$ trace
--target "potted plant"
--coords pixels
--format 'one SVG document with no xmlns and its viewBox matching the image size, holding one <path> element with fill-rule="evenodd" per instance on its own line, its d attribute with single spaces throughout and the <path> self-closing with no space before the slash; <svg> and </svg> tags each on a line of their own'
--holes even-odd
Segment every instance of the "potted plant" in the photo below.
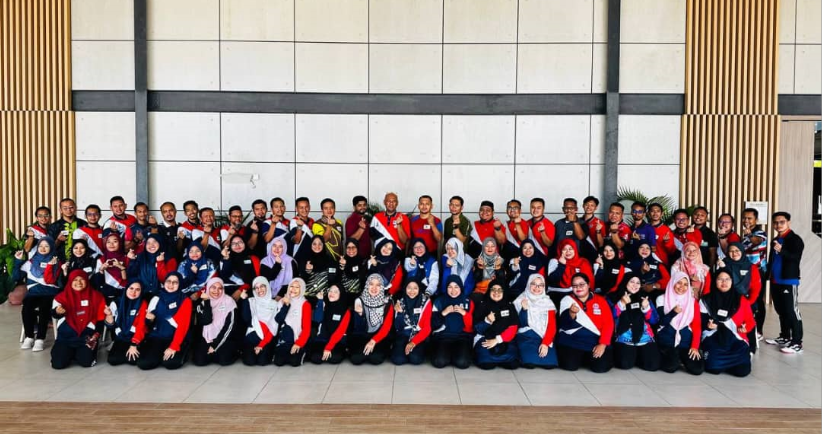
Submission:
<svg viewBox="0 0 822 434">
<path fill-rule="evenodd" d="M 657 196 L 653 197 L 649 197 L 639 190 L 626 187 L 619 187 L 617 191 L 617 200 L 625 205 L 625 209 L 629 211 L 630 207 L 633 202 L 640 202 L 645 204 L 646 206 L 652 203 L 658 203 L 662 206 L 663 210 L 662 220 L 664 224 L 669 225 L 673 223 L 673 218 L 672 213 L 676 208 L 676 204 L 670 196 L 666 195 Z M 629 225 L 633 225 L 633 219 L 630 213 L 626 211 L 624 218 L 625 223 Z"/>
<path fill-rule="evenodd" d="M 23 250 L 25 243 L 23 239 L 18 239 L 10 229 L 6 229 L 6 235 L 7 243 L 0 245 L 0 304 L 4 303 L 15 289 L 17 283 L 12 278 L 14 262 L 14 254 L 18 251 Z M 22 297 L 12 297 L 12 304 L 18 304 L 22 301 Z M 25 286 L 21 284 L 22 288 L 22 295 L 25 295 Z M 19 288 L 17 291 L 21 291 Z"/>
</svg>

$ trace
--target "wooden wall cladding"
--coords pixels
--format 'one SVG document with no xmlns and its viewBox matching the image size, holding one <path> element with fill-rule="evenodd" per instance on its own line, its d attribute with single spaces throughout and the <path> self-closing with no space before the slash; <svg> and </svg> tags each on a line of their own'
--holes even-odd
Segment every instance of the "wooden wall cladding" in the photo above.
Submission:
<svg viewBox="0 0 822 434">
<path fill-rule="evenodd" d="M 71 0 L 2 0 L 0 7 L 0 169 L 0 227 L 5 241 L 5 228 L 9 228 L 18 234 L 22 233 L 26 225 L 31 223 L 37 205 L 51 206 L 54 219 L 59 217 L 58 202 L 63 197 L 73 197 L 76 189 L 75 168 L 74 114 L 71 110 L 71 42 L 70 38 Z"/>
<path fill-rule="evenodd" d="M 777 113 L 779 0 L 688 0 L 686 26 L 686 53 L 685 114 L 682 119 L 680 177 L 680 200 L 683 205 L 703 205 L 709 208 L 713 221 L 720 213 L 729 212 L 739 219 L 745 201 L 768 201 L 772 210 L 778 207 L 778 157 L 780 118 Z"/>
</svg>

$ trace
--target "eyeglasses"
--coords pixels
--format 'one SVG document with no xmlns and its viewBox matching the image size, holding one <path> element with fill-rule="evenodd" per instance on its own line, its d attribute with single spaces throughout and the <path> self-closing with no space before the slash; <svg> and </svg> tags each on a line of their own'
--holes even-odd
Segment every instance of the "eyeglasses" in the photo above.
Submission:
<svg viewBox="0 0 822 434">
<path fill-rule="evenodd" d="M 536 288 L 545 288 L 545 284 L 535 283 L 531 283 L 531 285 L 529 286 Z"/>
<path fill-rule="evenodd" d="M 575 284 L 571 285 L 571 288 L 576 289 L 581 289 L 586 287 L 589 285 L 586 283 L 582 283 L 580 284 Z"/>
<path fill-rule="evenodd" d="M 631 214 L 643 214 L 646 212 L 643 210 L 633 210 L 632 209 Z"/>
<path fill-rule="evenodd" d="M 230 244 L 233 248 L 233 246 L 243 246 L 244 244 L 244 242 L 233 242 Z"/>
<path fill-rule="evenodd" d="M 511 206 L 507 207 L 507 210 L 518 210 L 522 209 L 518 206 Z"/>
<path fill-rule="evenodd" d="M 732 279 L 730 278 L 720 278 L 716 279 L 716 282 L 732 282 Z"/>
<path fill-rule="evenodd" d="M 40 214 L 35 217 L 39 218 L 47 218 L 51 216 L 50 214 Z"/>
</svg>

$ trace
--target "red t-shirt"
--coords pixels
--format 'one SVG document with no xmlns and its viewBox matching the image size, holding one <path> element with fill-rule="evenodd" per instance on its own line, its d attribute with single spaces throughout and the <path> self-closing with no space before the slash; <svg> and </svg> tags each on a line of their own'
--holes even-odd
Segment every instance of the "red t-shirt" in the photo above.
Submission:
<svg viewBox="0 0 822 434">
<path fill-rule="evenodd" d="M 553 242 L 555 239 L 555 226 L 551 221 L 543 216 L 536 223 L 533 218 L 528 221 L 533 237 L 540 246 L 545 255 L 549 253 L 549 247 L 543 243 L 541 235 L 541 228 L 543 229 L 546 236 Z"/>
<path fill-rule="evenodd" d="M 411 219 L 411 228 L 412 234 L 409 238 L 420 238 L 425 242 L 427 251 L 435 256 L 438 249 L 438 243 L 434 235 L 432 226 L 427 220 L 423 220 L 418 214 Z M 440 219 L 434 216 L 434 223 L 441 234 L 443 232 L 442 223 Z"/>
</svg>

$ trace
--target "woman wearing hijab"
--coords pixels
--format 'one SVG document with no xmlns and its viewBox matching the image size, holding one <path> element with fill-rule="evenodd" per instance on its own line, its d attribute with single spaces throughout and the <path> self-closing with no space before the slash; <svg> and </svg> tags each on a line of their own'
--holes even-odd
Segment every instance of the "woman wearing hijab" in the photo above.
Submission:
<svg viewBox="0 0 822 434">
<path fill-rule="evenodd" d="M 135 366 L 139 355 L 138 348 L 145 335 L 145 317 L 148 305 L 142 296 L 142 283 L 138 280 L 132 279 L 128 283 L 120 298 L 110 303 L 108 307 L 113 316 L 111 321 L 106 321 L 106 326 L 113 331 L 113 342 L 108 352 L 108 363 L 113 366 L 128 363 Z"/>
<path fill-rule="evenodd" d="M 406 284 L 401 297 L 396 302 L 394 308 L 395 315 L 394 322 L 396 335 L 390 360 L 396 365 L 402 365 L 408 363 L 415 365 L 420 365 L 425 361 L 426 347 L 426 340 L 431 332 L 431 325 L 432 303 L 425 289 L 425 285 L 412 277 Z"/>
<path fill-rule="evenodd" d="M 377 244 L 375 248 L 375 254 L 368 262 L 368 271 L 369 277 L 375 274 L 380 275 L 383 279 L 383 283 L 386 291 L 393 295 L 400 290 L 402 278 L 402 274 L 399 261 L 396 256 L 397 252 L 397 248 L 396 243 L 387 238 L 383 238 Z"/>
<path fill-rule="evenodd" d="M 300 266 L 300 276 L 306 283 L 306 290 L 305 297 L 314 305 L 318 299 L 318 295 L 322 292 L 326 292 L 329 286 L 336 283 L 338 279 L 338 265 L 334 260 L 328 251 L 322 237 L 317 236 L 312 239 L 309 249 L 304 249 L 299 251 L 299 258 L 297 261 Z"/>
<path fill-rule="evenodd" d="M 717 262 L 717 268 L 723 268 L 729 271 L 733 279 L 733 289 L 739 294 L 743 296 L 749 301 L 755 317 L 757 312 L 757 301 L 761 293 L 762 283 L 759 267 L 751 263 L 748 258 L 744 255 L 745 249 L 741 242 L 731 242 L 727 248 L 728 253 L 725 258 L 721 259 Z M 756 342 L 756 331 L 750 329 L 748 339 L 749 342 Z M 751 352 L 756 353 L 756 345 L 751 345 Z"/>
<path fill-rule="evenodd" d="M 556 337 L 557 357 L 560 368 L 572 371 L 578 370 L 580 366 L 587 365 L 591 371 L 598 373 L 608 372 L 613 366 L 613 355 L 611 345 L 614 328 L 613 315 L 607 300 L 602 296 L 592 292 L 590 286 L 591 278 L 583 273 L 577 273 L 572 276 L 571 283 L 572 292 L 563 299 L 560 305 L 558 322 L 559 330 Z"/>
<path fill-rule="evenodd" d="M 628 268 L 636 275 L 640 278 L 643 292 L 648 295 L 650 300 L 656 300 L 659 296 L 663 294 L 670 278 L 667 268 L 653 255 L 651 247 L 647 240 L 641 240 L 637 247 L 637 255 L 635 259 L 628 263 Z"/>
<path fill-rule="evenodd" d="M 432 309 L 432 364 L 437 368 L 441 368 L 451 365 L 459 369 L 467 369 L 471 363 L 474 303 L 469 299 L 459 276 L 455 274 L 448 276 L 445 282 L 445 293 L 435 299 Z"/>
<path fill-rule="evenodd" d="M 606 240 L 603 246 L 600 250 L 600 254 L 595 262 L 593 269 L 596 292 L 600 294 L 607 294 L 616 291 L 618 286 L 621 282 L 626 271 L 630 271 L 621 262 L 618 255 L 618 250 L 611 240 Z"/>
<path fill-rule="evenodd" d="M 350 361 L 357 366 L 367 361 L 371 364 L 376 365 L 381 364 L 389 354 L 391 341 L 387 339 L 393 324 L 394 311 L 390 296 L 386 292 L 382 275 L 374 273 L 369 275 L 366 281 L 366 287 L 362 294 L 355 301 L 351 332 L 348 338 Z"/>
<path fill-rule="evenodd" d="M 457 237 L 452 237 L 445 243 L 445 253 L 442 258 L 441 265 L 442 274 L 440 280 L 442 288 L 437 292 L 435 288 L 431 288 L 432 296 L 446 292 L 446 287 L 445 283 L 451 275 L 459 277 L 462 286 L 466 295 L 471 293 L 474 289 L 473 268 L 474 261 L 469 255 L 465 253 L 463 244 Z"/>
<path fill-rule="evenodd" d="M 272 362 L 277 341 L 275 340 L 278 330 L 278 325 L 275 318 L 279 310 L 279 302 L 273 299 L 270 284 L 266 277 L 258 276 L 253 280 L 251 289 L 252 297 L 249 296 L 247 291 L 240 291 L 240 307 L 243 319 L 247 327 L 242 350 L 242 362 L 248 366 L 266 366 Z"/>
<path fill-rule="evenodd" d="M 544 276 L 534 273 L 529 278 L 525 290 L 514 300 L 513 304 L 518 314 L 519 322 L 519 327 L 516 340 L 521 366 L 528 369 L 538 367 L 550 369 L 557 366 L 557 360 L 556 351 L 553 345 L 556 332 L 556 307 L 546 293 L 546 284 Z"/>
<path fill-rule="evenodd" d="M 711 287 L 711 277 L 709 267 L 703 263 L 703 259 L 699 245 L 689 241 L 684 244 L 682 248 L 682 256 L 674 262 L 670 269 L 672 274 L 678 271 L 683 272 L 688 275 L 691 281 L 691 287 L 698 299 L 710 293 Z"/>
<path fill-rule="evenodd" d="M 78 239 L 73 242 L 70 254 L 65 263 L 61 266 L 63 279 L 67 278 L 71 271 L 78 270 L 84 271 L 88 276 L 92 276 L 99 271 L 99 264 L 94 255 L 94 251 L 90 249 L 85 239 Z"/>
<path fill-rule="evenodd" d="M 499 278 L 500 280 L 504 279 L 503 259 L 498 252 L 498 245 L 496 241 L 493 237 L 487 237 L 482 244 L 482 249 L 474 264 L 474 275 L 475 287 L 471 294 L 472 300 L 477 304 L 481 303 L 491 281 Z"/>
<path fill-rule="evenodd" d="M 216 275 L 216 269 L 212 261 L 205 256 L 200 240 L 196 240 L 188 246 L 185 253 L 185 257 L 178 267 L 177 271 L 182 277 L 181 285 L 182 287 L 181 291 L 185 294 L 192 294 L 199 291 L 204 288 L 209 279 Z"/>
<path fill-rule="evenodd" d="M 309 344 L 309 360 L 315 364 L 329 363 L 334 364 L 339 364 L 345 356 L 346 340 L 346 335 L 351 318 L 349 302 L 345 300 L 345 296 L 337 285 L 332 285 L 325 294 L 320 294 L 315 308 L 313 321 L 316 325 L 317 335 Z"/>
<path fill-rule="evenodd" d="M 22 273 L 25 273 L 27 291 L 22 303 L 22 319 L 25 338 L 20 349 L 31 349 L 38 352 L 43 350 L 47 330 L 51 315 L 52 300 L 59 291 L 58 280 L 61 268 L 55 252 L 54 240 L 50 236 L 45 236 L 38 241 L 33 255 L 29 260 L 25 260 L 25 254 L 22 250 L 15 253 L 12 279 L 16 282 L 22 279 Z M 37 329 L 35 336 L 35 325 Z"/>
<path fill-rule="evenodd" d="M 204 366 L 210 363 L 215 362 L 222 366 L 232 365 L 236 358 L 237 349 L 232 335 L 235 329 L 237 305 L 233 298 L 225 293 L 223 281 L 218 277 L 213 277 L 206 282 L 206 287 L 195 304 L 195 311 L 197 323 L 202 326 L 202 335 L 194 341 L 192 362 L 197 366 Z"/>
<path fill-rule="evenodd" d="M 589 262 L 580 256 L 575 241 L 571 239 L 563 239 L 558 246 L 558 257 L 549 261 L 546 279 L 549 286 L 549 296 L 556 305 L 559 304 L 564 297 L 572 292 L 571 284 L 572 276 L 578 273 L 582 273 L 589 277 L 589 281 L 594 281 L 594 276 L 593 271 Z"/>
<path fill-rule="evenodd" d="M 641 291 L 641 282 L 638 276 L 630 272 L 625 275 L 616 291 L 607 295 L 609 299 L 613 304 L 613 312 L 615 320 L 615 341 L 613 345 L 614 359 L 614 365 L 621 369 L 629 369 L 637 366 L 646 371 L 655 371 L 659 369 L 660 361 L 659 351 L 654 337 L 653 328 L 659 321 L 658 315 L 652 305 L 648 294 Z"/>
<path fill-rule="evenodd" d="M 296 367 L 302 364 L 305 354 L 305 348 L 311 333 L 311 307 L 304 296 L 306 284 L 302 278 L 293 278 L 288 285 L 286 294 L 279 302 L 279 311 L 275 318 L 279 327 L 278 340 L 274 353 L 274 363 L 278 366 L 290 365 Z"/>
<path fill-rule="evenodd" d="M 512 258 L 509 263 L 509 275 L 514 277 L 510 282 L 508 298 L 512 299 L 517 297 L 527 289 L 531 276 L 537 274 L 543 276 L 543 284 L 545 281 L 545 267 L 547 260 L 545 256 L 540 250 L 536 248 L 533 240 L 526 239 L 520 243 L 520 251 L 519 256 Z"/>
<path fill-rule="evenodd" d="M 189 347 L 188 334 L 192 316 L 192 300 L 180 290 L 182 278 L 178 272 L 170 272 L 166 277 L 161 291 L 150 300 L 146 315 L 146 327 L 148 334 L 139 348 L 140 357 L 137 362 L 138 367 L 143 370 L 153 369 L 161 365 L 169 369 L 178 369 L 184 365 Z"/>
<path fill-rule="evenodd" d="M 81 270 L 74 270 L 69 274 L 66 288 L 55 296 L 52 311 L 53 317 L 58 320 L 56 337 L 54 345 L 51 351 L 51 364 L 54 369 L 65 369 L 73 362 L 84 367 L 90 367 L 96 364 L 98 344 L 104 321 L 113 322 L 112 312 L 105 304 L 103 296 L 92 288 L 87 274 Z"/>
<path fill-rule="evenodd" d="M 236 234 L 231 237 L 227 246 L 223 250 L 218 273 L 221 278 L 225 282 L 224 289 L 235 301 L 239 300 L 243 291 L 250 288 L 255 278 L 261 275 L 261 260 L 251 253 L 241 235 Z"/>
<path fill-rule="evenodd" d="M 490 282 L 482 301 L 478 304 L 474 312 L 473 324 L 475 333 L 473 342 L 476 366 L 484 370 L 492 369 L 498 366 L 508 369 L 516 369 L 519 364 L 517 347 L 514 339 L 517 333 L 518 325 L 518 317 L 512 302 L 505 299 L 505 288 L 503 279 L 495 279 Z"/>
<path fill-rule="evenodd" d="M 700 352 L 701 322 L 699 303 L 695 298 L 691 289 L 689 276 L 682 272 L 675 272 L 669 282 L 664 294 L 657 298 L 657 308 L 660 319 L 657 338 L 660 354 L 660 370 L 671 373 L 675 372 L 683 365 L 686 372 L 695 375 L 699 375 L 705 370 Z"/>
<path fill-rule="evenodd" d="M 143 286 L 142 291 L 142 296 L 147 300 L 160 292 L 161 284 L 169 273 L 177 270 L 177 263 L 175 258 L 167 257 L 162 246 L 162 238 L 157 234 L 149 234 L 146 239 L 144 245 L 144 250 L 128 261 L 127 273 L 130 279 L 139 279 Z"/>
<path fill-rule="evenodd" d="M 287 253 L 286 243 L 282 237 L 273 238 L 268 244 L 267 249 L 267 255 L 261 262 L 260 271 L 262 276 L 266 277 L 269 281 L 272 293 L 277 300 L 286 295 L 289 285 L 294 277 L 294 273 L 298 270 L 296 262 Z"/>
<path fill-rule="evenodd" d="M 117 232 L 113 232 L 104 238 L 103 254 L 98 258 L 100 273 L 95 275 L 94 285 L 106 298 L 109 302 L 117 298 L 121 295 L 127 281 L 127 268 L 129 259 L 123 251 L 122 240 Z"/>
<path fill-rule="evenodd" d="M 714 374 L 718 374 L 724 371 L 736 377 L 745 377 L 751 372 L 751 366 L 750 347 L 748 339 L 748 332 L 756 327 L 748 299 L 733 290 L 733 277 L 727 270 L 721 269 L 716 272 L 714 279 L 715 288 L 700 300 L 700 308 L 702 319 L 702 345 L 705 361 L 705 371 Z"/>
<path fill-rule="evenodd" d="M 415 238 L 411 244 L 411 255 L 405 259 L 404 264 L 407 279 L 412 279 L 416 281 L 425 288 L 426 294 L 429 298 L 435 292 L 439 284 L 439 267 L 436 260 L 428 251 L 424 240 L 420 238 Z"/>
<path fill-rule="evenodd" d="M 346 302 L 350 305 L 361 293 L 364 287 L 367 270 L 366 262 L 364 257 L 360 256 L 359 247 L 359 240 L 351 238 L 346 241 L 344 254 L 339 261 L 339 265 L 341 269 L 340 289 L 346 294 Z"/>
</svg>

